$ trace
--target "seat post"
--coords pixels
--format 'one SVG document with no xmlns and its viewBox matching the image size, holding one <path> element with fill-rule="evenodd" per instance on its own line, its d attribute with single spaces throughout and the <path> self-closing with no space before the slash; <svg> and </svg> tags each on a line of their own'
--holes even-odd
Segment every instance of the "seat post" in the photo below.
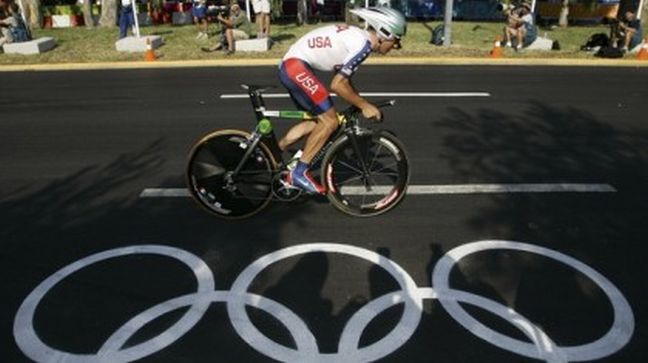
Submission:
<svg viewBox="0 0 648 363">
<path fill-rule="evenodd" d="M 264 118 L 263 112 L 265 111 L 265 104 L 262 95 L 260 91 L 255 89 L 249 89 L 248 94 L 252 103 L 257 120 L 258 121 Z"/>
</svg>

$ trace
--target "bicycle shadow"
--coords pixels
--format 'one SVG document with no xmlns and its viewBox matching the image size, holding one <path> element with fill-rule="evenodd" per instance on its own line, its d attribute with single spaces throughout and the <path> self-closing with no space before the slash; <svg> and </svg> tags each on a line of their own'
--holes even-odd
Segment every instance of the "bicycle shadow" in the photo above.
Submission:
<svg viewBox="0 0 648 363">
<path fill-rule="evenodd" d="M 164 139 L 158 139 L 138 150 L 117 155 L 108 163 L 82 166 L 67 175 L 42 183 L 18 185 L 0 195 L 0 237 L 3 247 L 0 257 L 4 271 L 0 280 L 5 288 L 2 296 L 6 304 L 0 312 L 4 334 L 13 331 L 8 325 L 13 322 L 19 306 L 35 287 L 56 271 L 90 255 L 118 248 L 144 245 L 167 246 L 187 251 L 197 256 L 206 263 L 214 277 L 216 289 L 228 290 L 242 269 L 261 254 L 282 247 L 282 228 L 286 221 L 297 223 L 304 208 L 282 209 L 278 215 L 233 222 L 217 219 L 203 211 L 188 198 L 140 198 L 141 189 L 131 188 L 148 184 L 147 180 L 164 175 L 169 145 Z M 46 342 L 74 351 L 88 350 L 111 334 L 130 318 L 162 301 L 195 291 L 196 281 L 186 266 L 167 256 L 132 254 L 90 265 L 69 276 L 59 284 L 51 288 L 35 319 L 37 334 Z M 214 354 L 239 351 L 245 356 L 251 355 L 251 349 L 223 321 L 227 316 L 222 303 L 214 303 L 217 317 L 203 317 L 207 322 L 194 330 L 203 333 L 202 326 L 215 329 L 205 336 L 213 337 L 214 332 L 222 332 L 222 344 L 215 348 Z M 201 354 L 212 346 L 199 338 L 188 344 L 176 342 L 169 348 L 152 355 L 153 359 L 167 360 L 177 356 L 195 354 L 195 344 L 201 344 Z M 176 312 L 145 328 L 144 335 L 165 330 L 164 321 L 175 316 Z M 4 350 L 5 359 L 17 361 L 25 357 L 15 345 Z M 160 184 L 177 184 L 177 177 L 169 177 Z"/>
</svg>

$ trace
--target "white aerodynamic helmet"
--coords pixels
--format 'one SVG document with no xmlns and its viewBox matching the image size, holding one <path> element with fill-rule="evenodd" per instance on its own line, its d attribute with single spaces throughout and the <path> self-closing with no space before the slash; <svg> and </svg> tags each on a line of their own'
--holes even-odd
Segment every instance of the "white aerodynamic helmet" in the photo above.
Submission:
<svg viewBox="0 0 648 363">
<path fill-rule="evenodd" d="M 407 28 L 406 20 L 403 14 L 399 11 L 388 7 L 382 6 L 378 7 L 361 8 L 349 10 L 349 11 L 367 22 L 377 33 L 381 38 L 388 39 L 399 39 L 406 34 Z"/>
</svg>

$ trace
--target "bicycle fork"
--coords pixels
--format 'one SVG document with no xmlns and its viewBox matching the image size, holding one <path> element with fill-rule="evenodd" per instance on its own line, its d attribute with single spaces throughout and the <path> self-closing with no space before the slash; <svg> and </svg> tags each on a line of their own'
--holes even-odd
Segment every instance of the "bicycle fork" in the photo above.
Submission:
<svg viewBox="0 0 648 363">
<path fill-rule="evenodd" d="M 359 161 L 362 173 L 362 180 L 367 191 L 371 191 L 372 189 L 371 184 L 369 180 L 369 171 L 359 144 L 355 132 L 351 132 L 349 135 L 353 149 L 356 154 Z"/>
</svg>

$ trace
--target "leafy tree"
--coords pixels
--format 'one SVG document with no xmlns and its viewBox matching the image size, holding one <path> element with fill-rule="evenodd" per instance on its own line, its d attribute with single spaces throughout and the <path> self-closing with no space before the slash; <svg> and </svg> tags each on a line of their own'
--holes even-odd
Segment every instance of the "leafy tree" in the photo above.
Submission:
<svg viewBox="0 0 648 363">
<path fill-rule="evenodd" d="M 117 19 L 117 0 L 102 0 L 101 15 L 99 22 L 100 27 L 116 27 Z"/>
<path fill-rule="evenodd" d="M 85 26 L 89 28 L 93 28 L 95 24 L 94 25 L 94 21 L 92 13 L 92 1 L 90 0 L 84 0 L 82 8 Z"/>
<path fill-rule="evenodd" d="M 559 17 L 559 26 L 564 27 L 568 27 L 569 17 L 569 8 L 570 4 L 574 4 L 579 3 L 588 8 L 593 9 L 597 6 L 597 0 L 562 0 L 562 4 L 561 11 Z M 622 3 L 625 0 L 621 0 Z"/>
<path fill-rule="evenodd" d="M 41 28 L 42 24 L 42 15 L 40 10 L 41 6 L 41 0 L 22 0 L 22 4 L 25 18 L 28 24 L 31 29 Z"/>
</svg>

